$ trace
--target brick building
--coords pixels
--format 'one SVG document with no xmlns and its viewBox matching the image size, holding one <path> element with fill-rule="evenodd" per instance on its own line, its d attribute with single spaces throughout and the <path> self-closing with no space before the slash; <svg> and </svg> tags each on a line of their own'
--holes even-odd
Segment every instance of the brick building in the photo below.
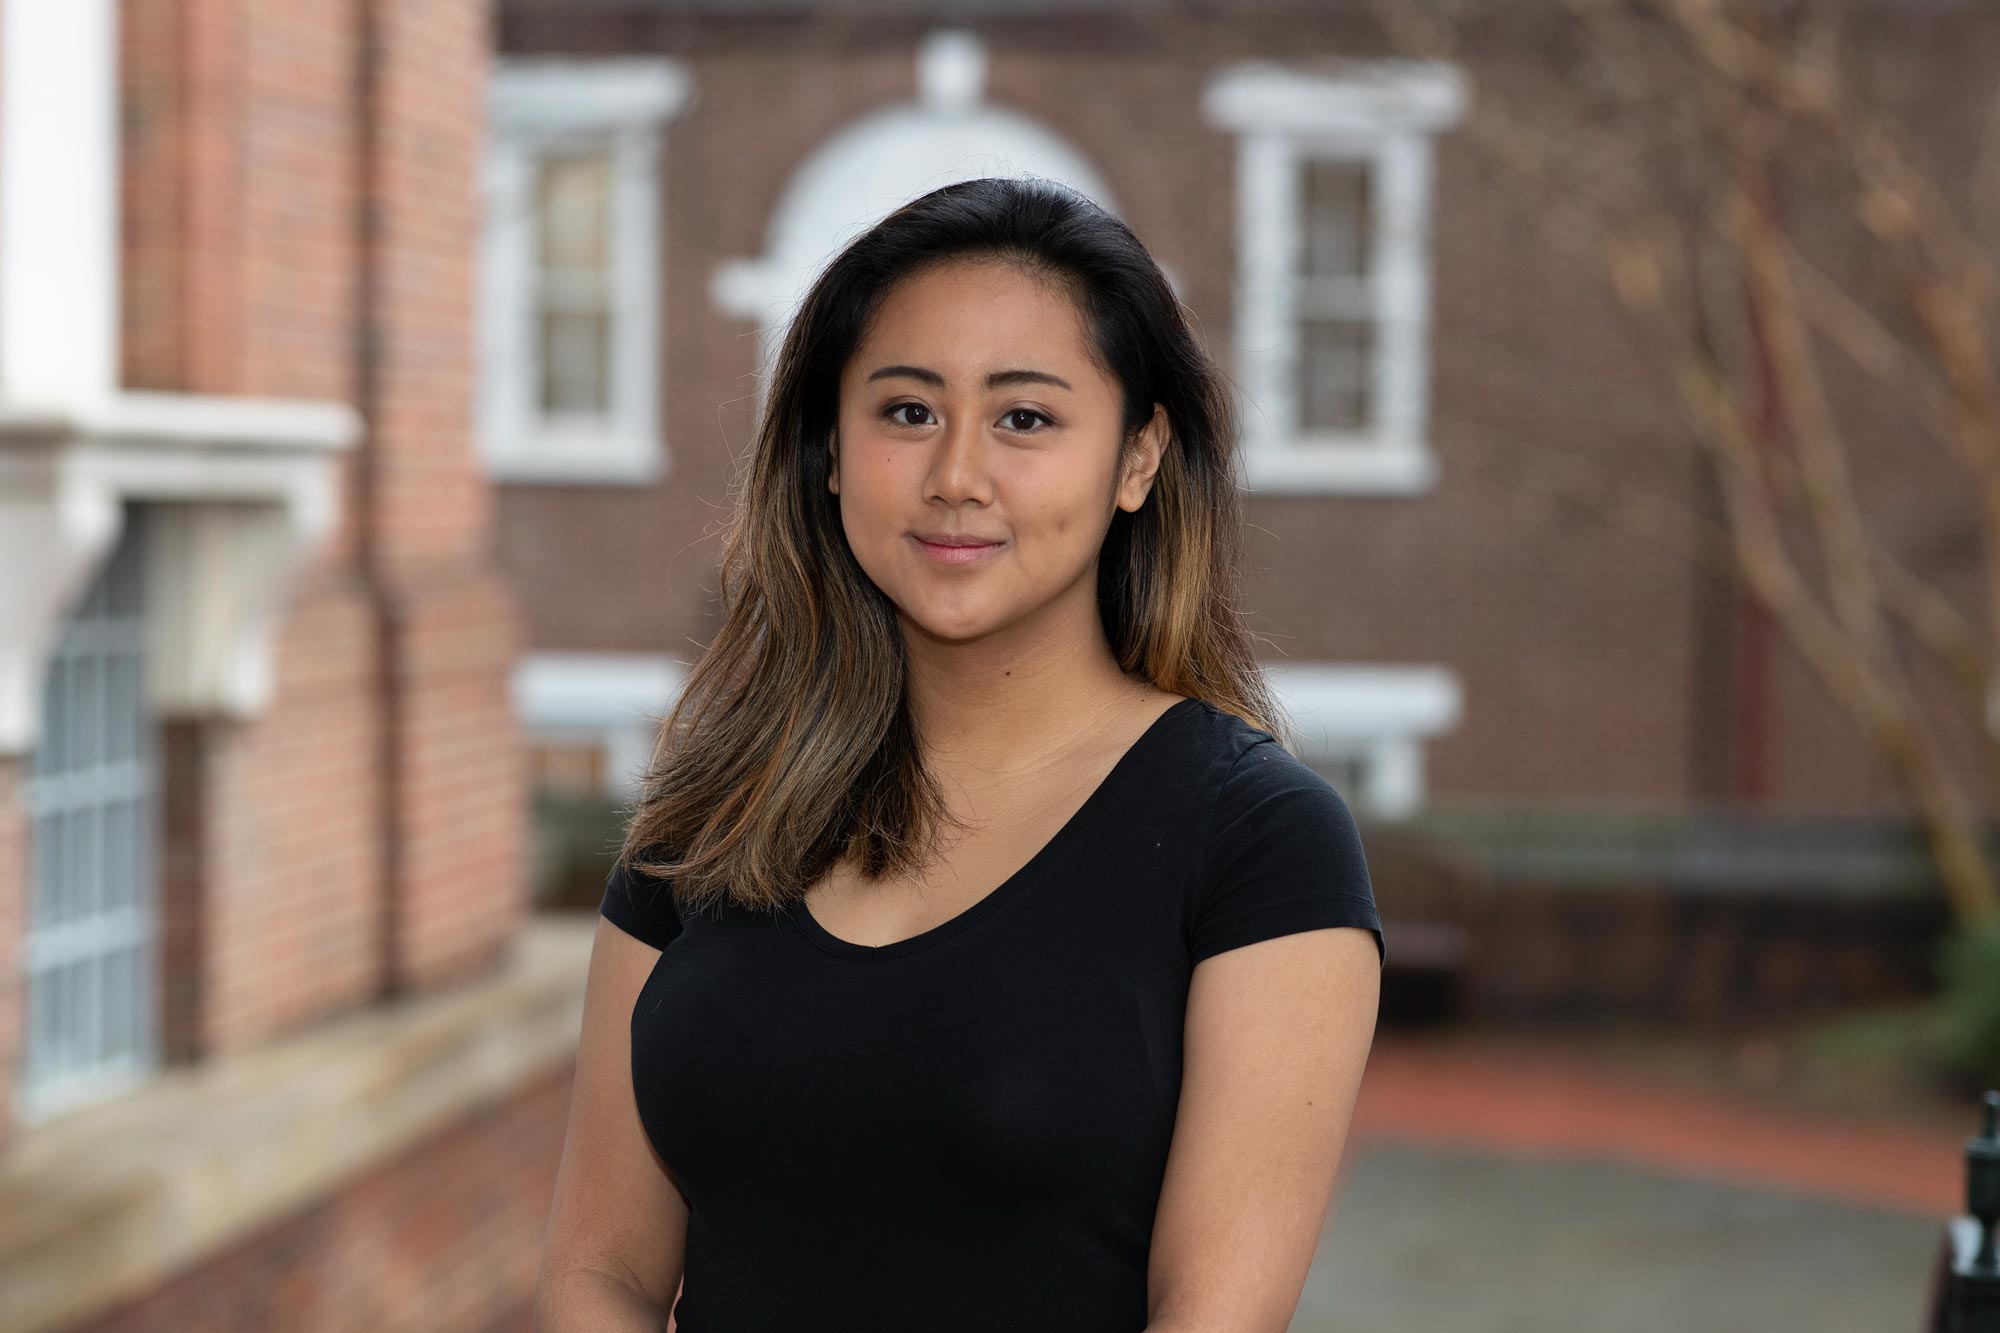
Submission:
<svg viewBox="0 0 2000 1333">
<path fill-rule="evenodd" d="M 619 797 L 712 619 L 716 520 L 789 305 L 834 247 L 909 195 L 960 176 L 1028 171 L 1074 183 L 1134 224 L 1245 392 L 1245 483 L 1251 488 L 1248 604 L 1308 754 L 1371 820 L 1492 809 L 1880 811 L 1895 788 L 1812 678 L 1780 648 L 1747 672 L 1736 594 L 1709 571 L 1547 500 L 1548 463 L 1571 457 L 1700 510 L 1708 502 L 1675 402 L 1611 303 L 1504 193 L 1459 134 L 1489 97 L 1531 103 L 1570 75 L 1545 26 L 1491 19 L 1464 63 L 1407 59 L 1354 6 L 1097 4 L 1062 13 L 1009 3 L 793 5 L 747 0 L 0 0 L 0 852 L 0 1328 L 484 1329 L 518 1324 L 533 1281 L 573 1055 L 588 923 L 529 917 L 529 789 L 563 786 Z M 1912 122 L 1939 176 L 1970 191 L 2000 25 L 1962 5 L 1858 4 L 1870 86 Z M 1900 523 L 1916 567 L 1977 568 L 1950 471 L 1898 447 L 1885 421 L 1861 485 Z M 1706 955 L 1583 946 L 1537 915 L 1510 975 L 1548 978 L 1592 959 L 1620 987 L 1684 965 L 1726 1002 Z M 1392 963 L 1421 937 L 1398 928 L 1400 878 L 1380 876 Z M 1863 384 L 1839 384 L 1843 411 L 1881 422 Z"/>
<path fill-rule="evenodd" d="M 1588 1010 L 1604 1002 L 1725 1017 L 1747 1005 L 1829 1002 L 1926 985 L 1941 901 L 1896 777 L 1791 646 L 1725 573 L 1688 553 L 1722 504 L 1671 378 L 1615 299 L 1600 263 L 1581 263 L 1468 131 L 1496 109 L 1614 167 L 1622 163 L 1616 122 L 1591 123 L 1593 93 L 1626 76 L 1560 4 L 1457 5 L 1457 54 L 1414 58 L 1370 6 L 1249 0 L 1224 5 L 782 4 L 767 0 L 505 0 L 498 13 L 481 324 L 487 367 L 477 436 L 498 483 L 500 553 L 527 625 L 516 690 L 536 769 L 550 782 L 625 792 L 681 670 L 712 628 L 716 514 L 754 426 L 764 366 L 806 281 L 841 243 L 903 199 L 956 177 L 1023 171 L 1067 181 L 1120 213 L 1152 248 L 1242 392 L 1249 535 L 1247 605 L 1305 753 L 1371 822 L 1446 833 L 1478 851 L 1483 875 L 1536 883 L 1487 924 L 1496 1002 Z M 1954 0 L 1841 0 L 1843 65 L 1857 97 L 1887 113 L 1930 175 L 1990 240 L 2000 217 L 1990 72 L 2000 58 L 2000 20 Z M 1868 522 L 1909 570 L 1981 624 L 1977 527 L 1962 468 L 1921 434 L 1877 381 L 1833 356 L 1826 372 Z M 1844 282 L 1861 283 L 1852 202 L 1801 168 L 1786 215 Z M 1457 957 L 1464 921 L 1420 932 L 1406 876 L 1384 876 L 1391 961 Z M 1610 879 L 1668 888 L 1666 895 L 1617 893 L 1573 923 L 1566 887 Z M 1984 771 L 1976 732 L 1943 735 L 1967 783 Z M 1919 699 L 1966 718 L 1935 668 L 1919 672 Z M 1620 511 L 1637 499 L 1666 531 L 1637 536 Z M 1825 910 L 1833 884 L 1855 916 Z"/>
<path fill-rule="evenodd" d="M 492 559 L 493 487 L 473 448 L 475 248 L 492 29 L 481 0 L 402 5 L 359 0 L 9 0 L 0 7 L 0 758 L 0 1327 L 478 1327 L 520 1306 L 533 1276 L 574 1039 L 580 962 L 528 939 L 524 759 L 508 689 L 522 634 L 514 596 Z"/>
<path fill-rule="evenodd" d="M 1726 583 L 1685 557 L 1547 504 L 1550 460 L 1579 459 L 1703 515 L 1710 507 L 1680 406 L 1601 280 L 1561 253 L 1461 131 L 1486 97 L 1516 114 L 1557 98 L 1580 62 L 1557 5 L 1510 6 L 1470 25 L 1463 61 L 1409 60 L 1359 7 L 1252 0 L 1228 6 L 1105 4 L 1065 12 L 998 3 L 783 5 L 763 0 L 508 0 L 499 7 L 482 328 L 489 359 L 479 437 L 498 484 L 500 551 L 528 625 L 519 697 L 543 750 L 597 752 L 566 770 L 616 786 L 639 759 L 647 725 L 709 624 L 715 508 L 752 430 L 762 368 L 804 283 L 835 247 L 902 199 L 952 178 L 1021 170 L 1073 183 L 1119 212 L 1151 246 L 1242 390 L 1252 533 L 1249 607 L 1315 757 L 1367 811 L 1384 817 L 1442 806 L 1592 804 L 1678 813 L 1706 803 L 1859 814 L 1893 802 L 1893 784 L 1796 660 L 1774 658 L 1758 716 L 1745 718 L 1725 629 L 1737 601 Z M 1865 0 L 1845 6 L 1860 85 L 1898 116 L 1941 182 L 1964 184 L 1990 110 L 1995 21 L 1944 0 Z M 1911 529 L 1961 521 L 1951 471 L 1890 442 L 1861 460 L 1885 473 Z M 600 247 L 575 265 L 527 242 L 571 227 Z M 1839 385 L 1860 421 L 1879 414 L 1861 385 Z M 1746 786 L 1743 749 L 1755 746 L 1765 766 Z"/>
</svg>

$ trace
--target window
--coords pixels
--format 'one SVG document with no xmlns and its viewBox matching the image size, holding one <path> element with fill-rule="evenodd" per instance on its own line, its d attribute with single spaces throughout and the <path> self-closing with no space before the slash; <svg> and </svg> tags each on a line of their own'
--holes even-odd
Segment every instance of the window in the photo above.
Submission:
<svg viewBox="0 0 2000 1333">
<path fill-rule="evenodd" d="M 1454 674 L 1442 668 L 1410 665 L 1289 662 L 1265 664 L 1262 668 L 1270 688 L 1296 731 L 1300 757 L 1331 781 L 1356 813 L 1384 819 L 1406 818 L 1421 810 L 1425 801 L 1425 743 L 1454 729 L 1462 713 L 1462 689 Z"/>
<path fill-rule="evenodd" d="M 1428 488 L 1436 475 L 1427 440 L 1429 245 L 1432 136 L 1463 114 L 1463 82 L 1452 67 L 1419 62 L 1341 62 L 1332 73 L 1302 73 L 1262 63 L 1227 70 L 1209 86 L 1205 107 L 1212 122 L 1239 135 L 1236 316 L 1237 376 L 1249 400 L 1242 412 L 1247 480 L 1252 487 L 1288 490 L 1413 492 Z"/>
<path fill-rule="evenodd" d="M 615 316 L 611 267 L 613 155 L 607 148 L 594 151 L 552 151 L 535 162 L 534 217 L 536 256 L 531 279 L 532 360 L 538 373 L 536 410 L 543 421 L 593 425 L 606 421 L 612 410 L 610 363 Z"/>
<path fill-rule="evenodd" d="M 662 129 L 686 101 L 686 80 L 671 61 L 620 58 L 588 61 L 534 59 L 503 62 L 493 79 L 485 204 L 479 403 L 481 448 L 496 476 L 523 480 L 650 483 L 666 474 L 666 454 L 659 436 L 660 169 Z"/>
<path fill-rule="evenodd" d="M 512 687 L 515 708 L 530 746 L 534 778 L 539 789 L 629 795 L 635 792 L 651 755 L 658 727 L 679 692 L 685 665 L 658 654 L 550 652 L 530 653 L 516 663 Z"/>
<path fill-rule="evenodd" d="M 64 622 L 43 679 L 41 735 L 31 753 L 25 795 L 30 828 L 30 894 L 23 952 L 26 994 L 24 1072 L 17 1107 L 25 1123 L 110 1096 L 142 1080 L 157 1065 L 155 831 L 158 777 L 147 708 L 144 666 L 147 639 L 144 506 L 134 506 L 118 544 Z"/>
</svg>

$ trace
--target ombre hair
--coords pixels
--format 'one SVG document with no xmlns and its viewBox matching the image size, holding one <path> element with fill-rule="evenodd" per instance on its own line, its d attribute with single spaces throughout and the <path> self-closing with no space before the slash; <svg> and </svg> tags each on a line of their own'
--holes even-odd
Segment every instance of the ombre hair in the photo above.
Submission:
<svg viewBox="0 0 2000 1333">
<path fill-rule="evenodd" d="M 720 899 L 767 911 L 789 905 L 849 854 L 868 878 L 922 868 L 952 817 L 925 763 L 906 698 L 904 645 L 896 608 L 853 558 L 828 481 L 841 378 L 872 317 L 894 285 L 945 261 L 1005 260 L 1072 295 L 1099 365 L 1122 390 L 1124 447 L 1163 405 L 1171 435 L 1144 505 L 1114 514 L 1101 551 L 1096 589 L 1105 631 L 1120 667 L 1166 691 L 1199 698 L 1289 742 L 1236 602 L 1242 515 L 1236 476 L 1237 431 L 1230 384 L 1198 341 L 1186 313 L 1150 252 L 1123 221 L 1075 190 L 1038 178 L 987 178 L 946 185 L 901 206 L 845 247 L 810 286 L 784 337 L 747 467 L 738 477 L 720 561 L 721 628 L 692 669 L 660 728 L 619 855 L 636 872 L 667 880 L 684 915 Z"/>
</svg>

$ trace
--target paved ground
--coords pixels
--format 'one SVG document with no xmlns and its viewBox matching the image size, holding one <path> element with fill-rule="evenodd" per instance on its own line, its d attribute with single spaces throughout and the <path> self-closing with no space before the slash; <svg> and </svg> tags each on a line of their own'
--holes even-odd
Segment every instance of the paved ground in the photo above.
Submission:
<svg viewBox="0 0 2000 1333">
<path fill-rule="evenodd" d="M 1975 1126 L 1809 1112 L 1617 1075 L 1559 1048 L 1411 1041 L 1378 1035 L 1332 1216 L 1293 1327 L 1296 1333 L 1379 1333 L 1450 1329 L 1457 1333 L 1641 1333 L 1812 1330 L 1816 1333 L 1919 1333 L 1944 1216 L 1962 1206 L 1961 1144 Z"/>
<path fill-rule="evenodd" d="M 1295 1333 L 1409 1333 L 1414 1330 L 1452 1330 L 1456 1333 L 1692 1333 L 1792 1333 L 1919 1333 L 1939 1226 L 1906 1214 L 1685 1177 L 1606 1160 L 1515 1158 L 1463 1149 L 1375 1143 L 1355 1158 L 1292 1327 Z"/>
</svg>

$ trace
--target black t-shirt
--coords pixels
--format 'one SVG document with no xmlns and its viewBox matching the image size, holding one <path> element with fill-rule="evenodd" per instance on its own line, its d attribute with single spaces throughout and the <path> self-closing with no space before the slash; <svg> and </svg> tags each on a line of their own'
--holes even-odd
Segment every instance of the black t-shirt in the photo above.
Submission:
<svg viewBox="0 0 2000 1333">
<path fill-rule="evenodd" d="M 662 952 L 630 1016 L 635 1102 L 649 1139 L 682 1187 L 690 1208 L 677 1327 L 683 1333 L 832 1333 L 836 1330 L 1139 1333 L 1146 1323 L 1149 1245 L 1181 1086 L 1183 1021 L 1193 966 L 1210 955 L 1287 933 L 1341 925 L 1369 929 L 1387 958 L 1360 839 L 1346 803 L 1331 785 L 1263 731 L 1194 697 L 1158 716 L 1061 830 L 1017 873 L 956 917 L 910 938 L 875 948 L 834 937 L 802 906 L 767 914 L 726 904 L 679 919 L 663 882 L 614 868 L 601 914 Z"/>
</svg>

